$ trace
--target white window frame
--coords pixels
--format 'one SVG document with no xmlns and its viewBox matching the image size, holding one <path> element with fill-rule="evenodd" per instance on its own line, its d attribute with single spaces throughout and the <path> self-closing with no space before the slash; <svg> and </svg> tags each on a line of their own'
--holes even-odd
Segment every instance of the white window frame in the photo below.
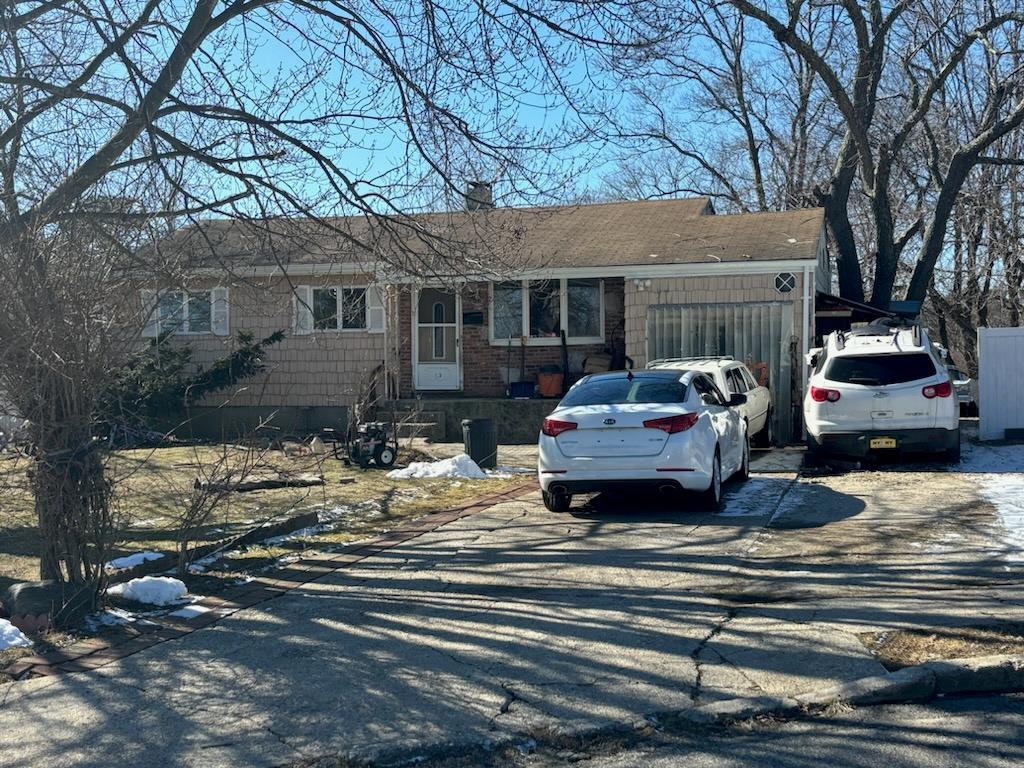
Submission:
<svg viewBox="0 0 1024 768">
<path fill-rule="evenodd" d="M 521 279 L 520 297 L 521 301 L 521 337 L 505 338 L 495 338 L 494 333 L 494 282 L 489 283 L 488 320 L 489 343 L 493 346 L 520 346 L 522 337 L 526 337 L 526 346 L 557 346 L 561 344 L 561 337 L 533 337 L 529 335 L 529 283 L 543 280 L 546 278 Z M 599 324 L 601 332 L 598 336 L 576 337 L 568 335 L 568 281 L 574 279 L 593 279 L 591 278 L 550 278 L 559 281 L 560 303 L 560 329 L 566 332 L 566 345 L 600 344 L 605 342 L 605 280 L 599 277 Z"/>
<path fill-rule="evenodd" d="M 380 334 L 385 333 L 387 324 L 387 311 L 383 287 L 375 283 L 351 284 L 335 285 L 296 285 L 293 290 L 293 334 L 304 335 L 349 333 Z M 359 328 L 343 328 L 341 311 L 336 312 L 337 321 L 335 328 L 316 329 L 313 314 L 313 291 L 318 290 L 335 290 L 339 311 L 344 290 L 364 290 L 364 326 Z"/>
<path fill-rule="evenodd" d="M 370 305 L 367 285 L 334 285 L 322 286 L 316 285 L 311 287 L 311 299 L 316 291 L 325 290 L 335 290 L 336 310 L 335 314 L 336 326 L 332 328 L 316 328 L 316 320 L 313 316 L 313 333 L 367 333 L 370 328 Z M 364 310 L 363 315 L 363 326 L 355 328 L 343 328 L 343 296 L 345 290 L 362 290 Z M 313 312 L 313 303 L 310 307 L 311 315 Z"/>
<path fill-rule="evenodd" d="M 220 286 L 203 289 L 173 288 L 149 291 L 143 290 L 143 303 L 152 302 L 149 319 L 143 333 L 144 337 L 155 338 L 170 330 L 173 336 L 207 336 L 214 335 L 223 336 L 229 333 L 229 316 L 228 289 Z M 192 295 L 205 294 L 208 298 L 210 317 L 209 329 L 193 331 L 189 326 L 189 303 Z M 160 313 L 161 299 L 168 294 L 181 294 L 182 322 L 171 329 L 161 327 L 163 322 Z M 222 312 L 222 317 L 217 316 Z"/>
</svg>

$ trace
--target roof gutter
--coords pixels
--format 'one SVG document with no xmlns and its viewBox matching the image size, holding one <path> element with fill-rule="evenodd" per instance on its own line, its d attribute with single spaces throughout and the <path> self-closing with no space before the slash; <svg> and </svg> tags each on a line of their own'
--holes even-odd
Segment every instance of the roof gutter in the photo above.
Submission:
<svg viewBox="0 0 1024 768">
<path fill-rule="evenodd" d="M 767 274 L 776 272 L 813 270 L 816 264 L 816 257 L 796 259 L 726 261 L 702 263 L 685 263 L 572 267 L 552 267 L 520 270 L 516 272 L 515 279 L 598 278 L 622 277 L 627 279 L 747 274 Z M 229 267 L 207 267 L 194 269 L 192 273 L 197 276 L 215 277 L 230 274 L 242 277 L 292 277 L 350 275 L 375 276 L 378 282 L 389 284 L 417 284 L 425 282 L 423 277 L 390 271 L 367 261 L 329 264 L 254 265 L 233 269 Z M 509 276 L 478 273 L 452 276 L 457 282 L 486 282 L 505 279 Z"/>
</svg>

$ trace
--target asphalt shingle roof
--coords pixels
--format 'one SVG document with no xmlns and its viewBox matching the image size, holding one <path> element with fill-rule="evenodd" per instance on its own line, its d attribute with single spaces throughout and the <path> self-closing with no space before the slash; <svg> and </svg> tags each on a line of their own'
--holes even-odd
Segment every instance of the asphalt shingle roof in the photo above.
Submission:
<svg viewBox="0 0 1024 768">
<path fill-rule="evenodd" d="M 706 198 L 619 202 L 540 208 L 497 208 L 475 212 L 430 213 L 381 221 L 358 217 L 333 218 L 325 221 L 276 219 L 255 223 L 221 220 L 209 221 L 181 229 L 171 240 L 175 248 L 184 248 L 197 266 L 240 266 L 385 262 L 392 267 L 421 273 L 445 264 L 460 264 L 460 269 L 487 271 L 488 265 L 513 264 L 523 268 L 602 267 L 789 259 L 815 260 L 823 226 L 823 209 L 804 209 L 773 213 L 714 215 Z"/>
</svg>

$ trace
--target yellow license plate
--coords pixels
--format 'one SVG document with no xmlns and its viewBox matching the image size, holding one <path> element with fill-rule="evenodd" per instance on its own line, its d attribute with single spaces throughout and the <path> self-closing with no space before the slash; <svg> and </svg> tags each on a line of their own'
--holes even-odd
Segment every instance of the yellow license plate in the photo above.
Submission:
<svg viewBox="0 0 1024 768">
<path fill-rule="evenodd" d="M 881 437 L 879 438 L 872 438 L 869 442 L 869 447 L 872 449 L 889 449 L 898 447 L 896 439 L 888 437 Z"/>
</svg>

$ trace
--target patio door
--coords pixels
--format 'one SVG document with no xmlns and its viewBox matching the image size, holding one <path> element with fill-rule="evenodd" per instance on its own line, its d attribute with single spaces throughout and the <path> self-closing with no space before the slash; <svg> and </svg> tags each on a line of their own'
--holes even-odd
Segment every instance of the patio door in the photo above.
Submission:
<svg viewBox="0 0 1024 768">
<path fill-rule="evenodd" d="M 417 390 L 447 391 L 462 389 L 462 380 L 460 339 L 461 335 L 461 297 L 456 292 L 433 288 L 423 288 L 413 295 L 413 354 L 414 385 Z"/>
</svg>

